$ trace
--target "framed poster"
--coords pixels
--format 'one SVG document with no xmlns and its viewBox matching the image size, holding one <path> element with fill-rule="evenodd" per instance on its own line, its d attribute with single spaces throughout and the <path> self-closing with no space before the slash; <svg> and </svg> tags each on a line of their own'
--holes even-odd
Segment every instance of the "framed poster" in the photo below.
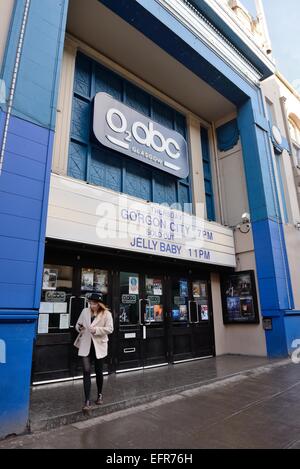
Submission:
<svg viewBox="0 0 300 469">
<path fill-rule="evenodd" d="M 221 284 L 223 313 L 223 320 L 224 324 L 259 324 L 259 318 L 257 296 L 254 271 L 243 271 L 225 275 L 222 278 Z"/>
<path fill-rule="evenodd" d="M 45 290 L 56 290 L 57 286 L 58 271 L 55 269 L 44 268 L 43 273 L 43 284 L 42 289 Z"/>
<path fill-rule="evenodd" d="M 179 281 L 180 291 L 180 296 L 183 297 L 188 297 L 189 293 L 188 292 L 188 281 L 184 279 L 180 279 Z"/>
<path fill-rule="evenodd" d="M 201 320 L 204 321 L 208 321 L 209 319 L 208 309 L 208 305 L 206 304 L 202 304 L 201 306 L 200 304 Z"/>
<path fill-rule="evenodd" d="M 103 294 L 107 294 L 108 290 L 108 273 L 107 271 L 99 270 L 96 269 L 94 272 L 94 291 L 99 292 L 101 292 Z"/>
<path fill-rule="evenodd" d="M 90 269 L 82 269 L 81 280 L 81 290 L 84 291 L 94 291 L 94 270 Z"/>
<path fill-rule="evenodd" d="M 147 277 L 146 280 L 146 290 L 147 294 L 154 295 L 159 295 L 159 296 L 163 294 L 162 281 L 162 279 L 157 278 L 153 278 Z"/>
<path fill-rule="evenodd" d="M 138 277 L 129 277 L 129 294 L 138 294 L 139 292 L 139 281 Z"/>
</svg>

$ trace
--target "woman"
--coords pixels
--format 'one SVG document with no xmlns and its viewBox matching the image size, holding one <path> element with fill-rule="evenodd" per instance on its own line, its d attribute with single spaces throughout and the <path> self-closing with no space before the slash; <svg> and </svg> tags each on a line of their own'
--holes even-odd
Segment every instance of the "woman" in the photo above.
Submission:
<svg viewBox="0 0 300 469">
<path fill-rule="evenodd" d="M 113 333 L 113 321 L 112 314 L 102 302 L 102 296 L 93 292 L 88 299 L 89 303 L 89 307 L 83 309 L 77 322 L 75 328 L 80 333 L 73 345 L 79 348 L 78 355 L 82 357 L 83 365 L 83 379 L 85 399 L 84 411 L 91 409 L 90 399 L 91 383 L 91 361 L 94 360 L 95 364 L 96 381 L 98 392 L 98 396 L 95 403 L 100 406 L 103 402 L 102 392 L 103 382 L 103 359 L 107 356 L 108 342 L 108 334 Z"/>
</svg>

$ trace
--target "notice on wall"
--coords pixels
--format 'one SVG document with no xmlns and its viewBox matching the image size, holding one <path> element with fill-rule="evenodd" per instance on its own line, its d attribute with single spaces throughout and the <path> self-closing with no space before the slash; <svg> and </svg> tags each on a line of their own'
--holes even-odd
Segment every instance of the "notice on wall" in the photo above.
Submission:
<svg viewBox="0 0 300 469">
<path fill-rule="evenodd" d="M 57 285 L 58 271 L 54 269 L 44 268 L 43 275 L 43 290 L 56 290 Z"/>
<path fill-rule="evenodd" d="M 129 294 L 138 294 L 139 292 L 139 281 L 138 277 L 129 277 Z"/>
<path fill-rule="evenodd" d="M 41 334 L 48 333 L 49 325 L 49 314 L 39 314 L 38 325 L 38 334 Z"/>
<path fill-rule="evenodd" d="M 50 302 L 41 302 L 39 312 L 41 313 L 45 313 L 49 314 L 53 313 L 54 303 Z"/>
<path fill-rule="evenodd" d="M 59 328 L 62 329 L 68 329 L 69 327 L 69 321 L 70 315 L 68 314 L 60 314 L 60 319 Z"/>
<path fill-rule="evenodd" d="M 60 302 L 58 303 L 54 303 L 54 308 L 53 312 L 56 313 L 66 313 L 67 311 L 67 303 L 65 302 Z"/>
</svg>

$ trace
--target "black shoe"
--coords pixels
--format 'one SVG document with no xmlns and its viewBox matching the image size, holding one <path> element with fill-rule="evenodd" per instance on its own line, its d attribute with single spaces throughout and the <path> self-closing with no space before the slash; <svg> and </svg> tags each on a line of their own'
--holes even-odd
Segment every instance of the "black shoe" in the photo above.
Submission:
<svg viewBox="0 0 300 469">
<path fill-rule="evenodd" d="M 103 403 L 103 398 L 102 394 L 99 394 L 97 400 L 95 402 L 96 405 L 102 405 Z"/>
</svg>

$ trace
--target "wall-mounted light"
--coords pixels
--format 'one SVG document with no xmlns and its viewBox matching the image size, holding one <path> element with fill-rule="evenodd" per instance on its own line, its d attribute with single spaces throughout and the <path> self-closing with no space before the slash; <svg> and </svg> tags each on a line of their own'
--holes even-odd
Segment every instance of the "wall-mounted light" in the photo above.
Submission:
<svg viewBox="0 0 300 469">
<path fill-rule="evenodd" d="M 295 224 L 295 228 L 300 231 L 300 222 L 298 222 Z"/>
</svg>

